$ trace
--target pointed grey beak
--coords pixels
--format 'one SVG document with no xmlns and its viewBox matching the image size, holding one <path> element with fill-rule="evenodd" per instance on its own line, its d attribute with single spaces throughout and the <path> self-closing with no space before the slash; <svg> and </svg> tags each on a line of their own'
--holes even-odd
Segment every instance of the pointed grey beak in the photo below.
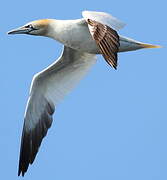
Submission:
<svg viewBox="0 0 167 180">
<path fill-rule="evenodd" d="M 9 34 L 27 34 L 32 30 L 29 28 L 23 27 L 19 27 L 21 28 L 14 29 L 6 33 Z"/>
</svg>

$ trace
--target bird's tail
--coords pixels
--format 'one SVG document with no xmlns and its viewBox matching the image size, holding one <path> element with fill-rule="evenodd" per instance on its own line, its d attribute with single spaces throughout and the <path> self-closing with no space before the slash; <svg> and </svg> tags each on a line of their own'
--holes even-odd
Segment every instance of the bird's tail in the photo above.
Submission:
<svg viewBox="0 0 167 180">
<path fill-rule="evenodd" d="M 120 37 L 120 45 L 119 52 L 131 51 L 145 48 L 159 48 L 162 46 L 157 45 L 149 44 L 138 41 L 127 37 L 121 36 Z"/>
<path fill-rule="evenodd" d="M 140 45 L 144 48 L 162 48 L 162 46 L 158 45 L 148 44 L 144 43 L 140 43 Z"/>
</svg>

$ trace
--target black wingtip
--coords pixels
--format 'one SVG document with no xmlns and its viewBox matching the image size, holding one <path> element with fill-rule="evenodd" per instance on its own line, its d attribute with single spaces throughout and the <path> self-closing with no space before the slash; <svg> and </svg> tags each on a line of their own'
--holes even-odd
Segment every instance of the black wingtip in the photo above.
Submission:
<svg viewBox="0 0 167 180">
<path fill-rule="evenodd" d="M 18 172 L 18 176 L 20 176 L 20 175 L 24 177 L 24 176 L 28 169 L 29 165 L 33 163 L 36 156 L 38 152 L 40 146 L 43 139 L 46 135 L 48 130 L 51 126 L 53 119 L 52 120 L 52 115 L 54 112 L 54 107 L 52 107 L 52 105 L 47 102 L 46 101 L 45 110 L 42 114 L 41 112 L 41 114 L 37 122 L 38 122 L 34 127 L 34 128 L 30 130 L 26 130 L 25 123 L 24 124 L 21 141 L 20 155 L 19 162 Z"/>
<path fill-rule="evenodd" d="M 25 172 L 21 172 L 19 169 L 18 176 L 22 175 L 20 176 L 24 177 Z"/>
<path fill-rule="evenodd" d="M 25 171 L 22 171 L 20 167 L 19 166 L 18 172 L 18 176 L 20 176 L 24 177 Z"/>
</svg>

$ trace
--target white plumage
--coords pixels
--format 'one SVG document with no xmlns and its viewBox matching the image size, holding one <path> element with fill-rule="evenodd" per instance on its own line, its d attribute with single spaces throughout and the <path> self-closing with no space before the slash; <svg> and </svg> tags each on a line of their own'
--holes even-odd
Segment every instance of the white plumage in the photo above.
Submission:
<svg viewBox="0 0 167 180">
<path fill-rule="evenodd" d="M 76 20 L 62 20 L 48 19 L 33 21 L 17 29 L 8 32 L 8 34 L 27 34 L 45 36 L 55 39 L 64 45 L 64 49 L 59 59 L 47 68 L 35 75 L 32 82 L 30 90 L 30 94 L 25 113 L 20 155 L 19 168 L 18 175 L 24 175 L 28 168 L 29 164 L 32 164 L 42 141 L 52 123 L 52 116 L 57 105 L 64 97 L 68 93 L 72 90 L 82 77 L 88 72 L 90 68 L 96 61 L 96 54 L 102 54 L 105 60 L 116 69 L 117 63 L 117 53 L 123 51 L 129 51 L 144 48 L 151 48 L 160 47 L 155 45 L 145 44 L 119 35 L 116 31 L 124 27 L 124 23 L 112 16 L 106 13 L 100 12 L 85 11 L 82 13 L 84 18 Z"/>
</svg>

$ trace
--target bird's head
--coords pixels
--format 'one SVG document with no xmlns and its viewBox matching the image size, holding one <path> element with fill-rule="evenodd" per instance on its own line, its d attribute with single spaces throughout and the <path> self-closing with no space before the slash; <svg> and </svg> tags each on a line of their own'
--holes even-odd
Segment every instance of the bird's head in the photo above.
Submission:
<svg viewBox="0 0 167 180">
<path fill-rule="evenodd" d="M 14 29 L 8 32 L 7 34 L 23 34 L 36 35 L 45 36 L 47 33 L 49 28 L 49 24 L 50 24 L 52 20 L 50 19 L 41 19 L 43 20 L 38 20 L 30 22 L 26 24 L 25 25 L 20 27 L 16 29 Z"/>
</svg>

